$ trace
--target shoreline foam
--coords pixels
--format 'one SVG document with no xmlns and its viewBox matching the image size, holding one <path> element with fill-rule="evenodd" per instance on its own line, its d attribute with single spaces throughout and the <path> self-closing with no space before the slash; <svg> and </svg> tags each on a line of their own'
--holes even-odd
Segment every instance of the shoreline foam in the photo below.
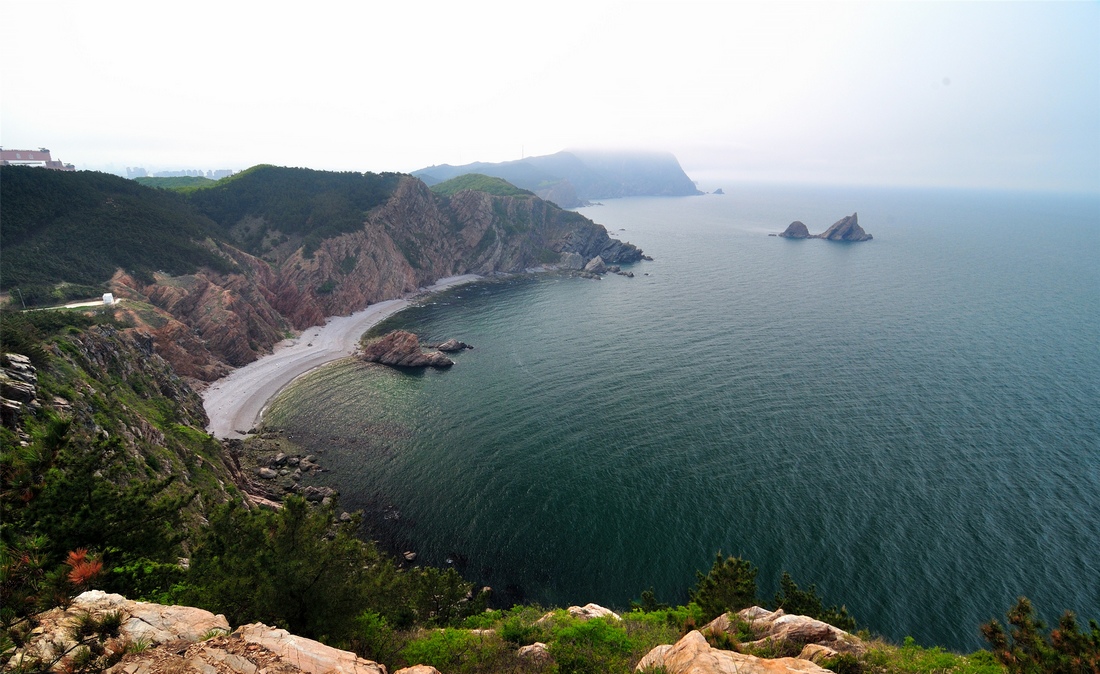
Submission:
<svg viewBox="0 0 1100 674">
<path fill-rule="evenodd" d="M 245 437 L 257 424 L 271 399 L 298 377 L 324 364 L 351 355 L 354 351 L 362 334 L 381 321 L 410 306 L 415 298 L 481 279 L 479 275 L 467 274 L 439 279 L 435 284 L 403 298 L 378 302 L 348 316 L 328 317 L 324 325 L 308 327 L 299 336 L 276 344 L 273 352 L 212 383 L 202 392 L 203 404 L 209 419 L 207 431 L 216 437 L 224 439 Z"/>
</svg>

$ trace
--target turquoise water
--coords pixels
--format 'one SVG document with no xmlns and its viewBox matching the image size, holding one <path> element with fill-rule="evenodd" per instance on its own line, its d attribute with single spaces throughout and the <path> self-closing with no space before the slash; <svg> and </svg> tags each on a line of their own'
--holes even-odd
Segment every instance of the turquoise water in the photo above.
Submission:
<svg viewBox="0 0 1100 674">
<path fill-rule="evenodd" d="M 347 509 L 364 508 L 372 536 L 395 550 L 415 549 L 426 562 L 455 564 L 467 578 L 495 587 L 498 599 L 624 607 L 651 585 L 662 601 L 679 602 L 717 550 L 743 556 L 759 566 L 762 594 L 771 595 L 783 570 L 851 611 L 861 625 L 887 636 L 968 649 L 982 645 L 977 627 L 1026 594 L 1049 619 L 1069 607 L 1084 617 L 1100 617 L 1100 206 L 1098 198 L 939 191 L 725 186 L 727 196 L 619 199 L 581 211 L 657 259 L 633 265 L 634 279 L 611 275 L 598 282 L 543 274 L 463 287 L 390 320 L 430 341 L 453 337 L 474 344 L 450 371 L 412 374 L 346 361 L 306 376 L 275 403 L 265 419 L 318 451 Z M 767 237 L 799 218 L 815 233 L 855 210 L 875 241 L 856 245 Z"/>
</svg>

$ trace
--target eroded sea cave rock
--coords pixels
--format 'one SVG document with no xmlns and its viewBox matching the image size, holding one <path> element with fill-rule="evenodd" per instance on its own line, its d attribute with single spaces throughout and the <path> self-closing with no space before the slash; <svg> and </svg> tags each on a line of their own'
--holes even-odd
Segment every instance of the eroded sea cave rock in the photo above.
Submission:
<svg viewBox="0 0 1100 674">
<path fill-rule="evenodd" d="M 389 333 L 365 345 L 360 357 L 367 362 L 375 362 L 391 366 L 413 368 L 429 367 L 446 368 L 454 365 L 454 361 L 444 355 L 440 351 L 424 352 L 416 335 L 410 332 L 397 330 Z"/>
</svg>

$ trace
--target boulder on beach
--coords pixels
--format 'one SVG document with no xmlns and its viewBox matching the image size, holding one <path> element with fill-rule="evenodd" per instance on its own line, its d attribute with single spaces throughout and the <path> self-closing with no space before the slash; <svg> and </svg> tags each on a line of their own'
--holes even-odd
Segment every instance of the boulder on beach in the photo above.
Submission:
<svg viewBox="0 0 1100 674">
<path fill-rule="evenodd" d="M 393 331 L 365 345 L 360 357 L 367 362 L 375 362 L 391 366 L 414 368 L 427 367 L 444 368 L 452 366 L 454 362 L 438 351 L 424 352 L 421 348 L 419 340 L 415 334 L 405 331 Z"/>
</svg>

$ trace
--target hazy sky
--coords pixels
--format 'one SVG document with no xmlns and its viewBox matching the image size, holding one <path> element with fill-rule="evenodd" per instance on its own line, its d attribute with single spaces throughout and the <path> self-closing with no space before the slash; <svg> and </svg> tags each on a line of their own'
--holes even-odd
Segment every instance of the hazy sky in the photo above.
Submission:
<svg viewBox="0 0 1100 674">
<path fill-rule="evenodd" d="M 707 180 L 720 176 L 764 180 L 1057 189 L 1100 191 L 1100 2 L 980 3 L 568 2 L 206 2 L 0 0 L 0 142 L 6 149 L 48 147 L 56 157 L 86 169 L 244 168 L 259 163 L 345 170 L 410 171 L 430 164 L 499 161 L 579 147 L 655 148 L 673 151 L 692 178 Z"/>
</svg>

